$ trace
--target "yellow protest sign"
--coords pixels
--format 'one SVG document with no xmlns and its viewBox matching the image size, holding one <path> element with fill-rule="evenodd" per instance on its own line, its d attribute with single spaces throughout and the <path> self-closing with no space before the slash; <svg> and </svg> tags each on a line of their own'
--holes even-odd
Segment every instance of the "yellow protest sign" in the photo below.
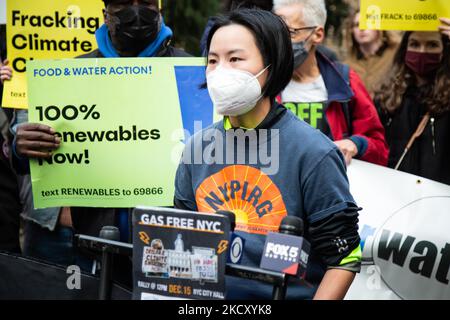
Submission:
<svg viewBox="0 0 450 320">
<path fill-rule="evenodd" d="M 102 0 L 42 0 L 38 1 L 22 0 L 7 0 L 7 47 L 8 59 L 13 70 L 13 76 L 11 81 L 5 81 L 2 105 L 6 107 L 17 108 L 28 108 L 26 72 L 26 60 L 61 58 L 72 58 L 92 51 L 97 48 L 95 37 L 95 32 L 103 22 L 102 10 L 104 6 Z"/>
<path fill-rule="evenodd" d="M 440 24 L 439 17 L 450 17 L 450 0 L 361 0 L 360 13 L 360 29 L 385 30 L 426 31 L 437 31 Z"/>
</svg>

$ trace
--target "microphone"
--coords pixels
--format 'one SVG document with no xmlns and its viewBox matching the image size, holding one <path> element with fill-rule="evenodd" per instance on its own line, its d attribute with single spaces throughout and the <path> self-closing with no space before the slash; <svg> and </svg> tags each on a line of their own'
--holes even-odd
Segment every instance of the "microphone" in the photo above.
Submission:
<svg viewBox="0 0 450 320">
<path fill-rule="evenodd" d="M 245 244 L 245 239 L 241 237 L 234 232 L 236 224 L 236 218 L 234 213 L 230 211 L 220 210 L 215 213 L 227 216 L 230 222 L 230 245 L 228 253 L 227 263 L 240 264 L 242 259 L 243 252 Z"/>
<path fill-rule="evenodd" d="M 267 236 L 262 257 L 260 264 L 260 268 L 290 275 L 303 279 L 305 278 L 310 249 L 310 245 L 308 241 L 303 238 L 304 230 L 304 225 L 303 220 L 298 217 L 292 216 L 285 216 L 281 222 L 279 228 L 279 233 L 269 232 Z"/>
<path fill-rule="evenodd" d="M 282 220 L 279 227 L 279 233 L 296 236 L 303 237 L 304 231 L 304 224 L 302 219 L 294 216 L 287 216 L 282 219 Z"/>
<path fill-rule="evenodd" d="M 215 212 L 217 213 L 215 214 L 220 214 L 225 216 L 229 219 L 230 223 L 230 231 L 233 232 L 235 228 L 236 222 L 235 214 L 232 212 L 230 211 L 220 210 Z"/>
</svg>

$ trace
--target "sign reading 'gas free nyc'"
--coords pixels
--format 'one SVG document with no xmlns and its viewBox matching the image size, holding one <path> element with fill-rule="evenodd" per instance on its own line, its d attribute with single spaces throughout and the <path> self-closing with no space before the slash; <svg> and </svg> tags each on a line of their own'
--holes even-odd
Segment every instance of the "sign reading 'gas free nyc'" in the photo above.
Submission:
<svg viewBox="0 0 450 320">
<path fill-rule="evenodd" d="M 437 31 L 440 24 L 439 18 L 444 17 L 450 17 L 450 0 L 361 0 L 360 13 L 360 29 L 383 30 L 428 31 Z"/>
<path fill-rule="evenodd" d="M 103 22 L 102 10 L 105 6 L 101 0 L 50 0 L 28 1 L 8 0 L 6 16 L 7 24 L 7 48 L 8 56 L 13 72 L 12 80 L 5 82 L 2 105 L 6 107 L 24 109 L 28 107 L 26 72 L 26 62 L 30 60 L 41 59 L 72 58 L 96 50 L 95 32 Z"/>
</svg>

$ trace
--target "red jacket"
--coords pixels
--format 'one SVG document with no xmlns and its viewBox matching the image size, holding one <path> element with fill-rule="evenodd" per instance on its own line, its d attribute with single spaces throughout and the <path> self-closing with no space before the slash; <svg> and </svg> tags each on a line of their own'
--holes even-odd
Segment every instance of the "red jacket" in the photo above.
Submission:
<svg viewBox="0 0 450 320">
<path fill-rule="evenodd" d="M 376 164 L 385 166 L 387 165 L 389 149 L 385 140 L 385 133 L 373 102 L 362 81 L 358 75 L 347 66 L 329 61 L 328 59 L 319 53 L 317 53 L 317 58 L 321 74 L 328 92 L 328 104 L 325 109 L 325 116 L 331 131 L 331 139 L 334 141 L 345 139 L 350 139 L 355 143 L 358 149 L 358 154 L 355 158 Z M 348 122 L 352 125 L 349 129 Z"/>
</svg>

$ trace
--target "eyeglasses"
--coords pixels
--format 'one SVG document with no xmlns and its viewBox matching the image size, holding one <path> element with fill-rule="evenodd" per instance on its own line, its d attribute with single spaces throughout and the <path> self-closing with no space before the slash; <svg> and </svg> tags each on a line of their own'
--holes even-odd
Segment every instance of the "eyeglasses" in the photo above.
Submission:
<svg viewBox="0 0 450 320">
<path fill-rule="evenodd" d="M 301 31 L 305 30 L 309 30 L 317 28 L 317 26 L 308 26 L 310 27 L 293 28 L 288 28 L 289 32 L 291 36 L 291 37 L 295 37 L 300 34 Z"/>
</svg>

